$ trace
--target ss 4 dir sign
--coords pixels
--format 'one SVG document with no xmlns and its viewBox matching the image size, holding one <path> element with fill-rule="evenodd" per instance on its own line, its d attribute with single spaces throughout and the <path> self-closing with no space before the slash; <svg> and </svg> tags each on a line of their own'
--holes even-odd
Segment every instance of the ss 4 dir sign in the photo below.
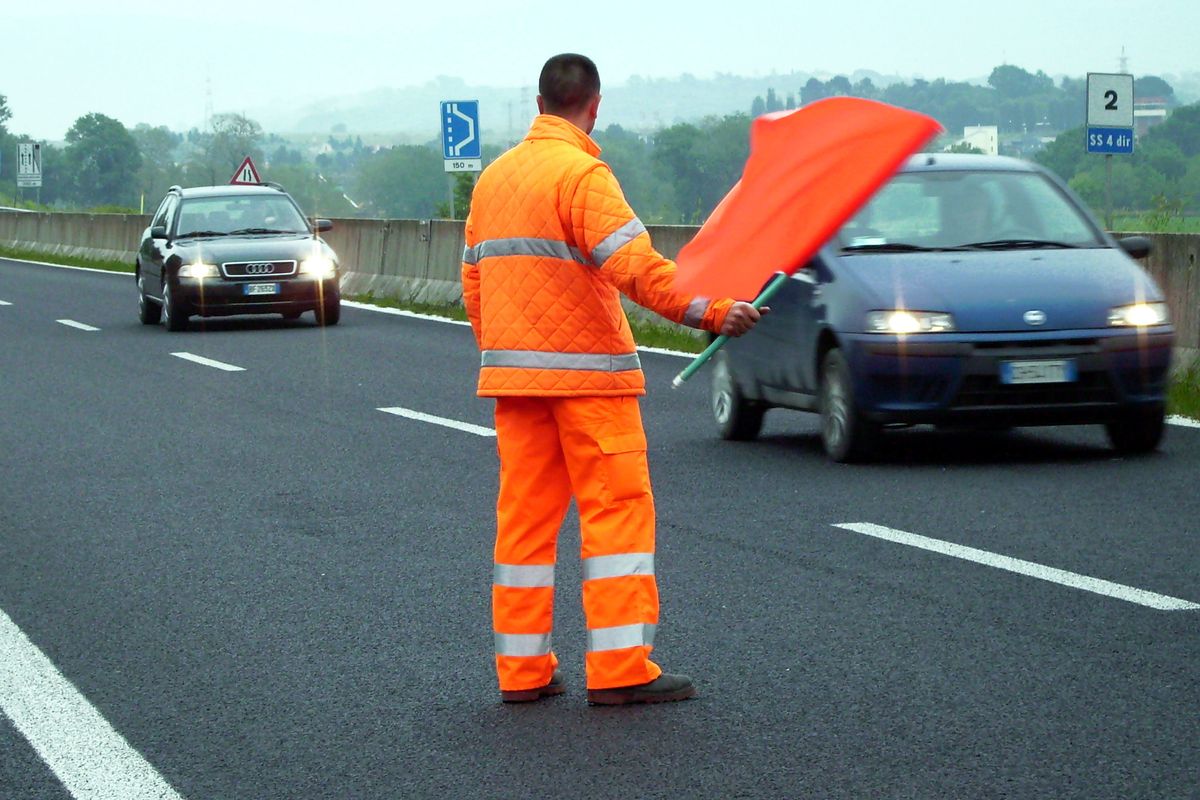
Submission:
<svg viewBox="0 0 1200 800">
<path fill-rule="evenodd" d="M 1134 138 L 1130 129 L 1088 128 L 1087 152 L 1094 153 L 1130 154 L 1134 151 Z"/>
</svg>

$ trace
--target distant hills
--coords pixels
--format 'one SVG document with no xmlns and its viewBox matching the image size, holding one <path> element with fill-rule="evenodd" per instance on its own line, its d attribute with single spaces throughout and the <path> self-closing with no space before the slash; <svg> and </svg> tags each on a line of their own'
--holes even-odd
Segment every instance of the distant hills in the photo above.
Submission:
<svg viewBox="0 0 1200 800">
<path fill-rule="evenodd" d="M 499 144 L 521 138 L 535 112 L 536 84 L 523 87 L 473 86 L 456 77 L 442 76 L 421 85 L 398 88 L 382 88 L 324 99 L 299 107 L 289 106 L 250 112 L 267 130 L 283 134 L 346 134 L 414 143 L 436 140 L 438 136 L 438 104 L 444 100 L 479 100 L 484 142 Z M 632 78 L 623 84 L 605 87 L 600 126 L 615 124 L 637 131 L 650 131 L 677 123 L 750 110 L 753 99 L 772 89 L 782 103 L 790 93 L 799 101 L 800 88 L 812 77 L 827 81 L 834 73 L 792 72 L 750 77 L 725 74 L 703 79 L 687 74 L 674 78 Z M 1162 76 L 1174 87 L 1177 100 L 1183 103 L 1200 101 L 1200 71 L 1180 76 Z M 865 78 L 880 88 L 899 82 L 911 82 L 914 78 L 861 70 L 847 76 L 853 84 Z M 964 82 L 985 85 L 986 75 Z"/>
</svg>

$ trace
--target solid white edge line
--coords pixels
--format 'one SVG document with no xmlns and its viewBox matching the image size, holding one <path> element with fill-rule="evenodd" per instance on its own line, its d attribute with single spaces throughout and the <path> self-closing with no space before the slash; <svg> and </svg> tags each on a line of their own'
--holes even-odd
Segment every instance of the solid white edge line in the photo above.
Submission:
<svg viewBox="0 0 1200 800">
<path fill-rule="evenodd" d="M 493 437 L 497 434 L 493 429 L 438 416 L 431 415 L 400 407 L 385 407 L 376 409 L 383 412 L 419 421 L 451 428 L 485 437 Z"/>
<path fill-rule="evenodd" d="M 173 352 L 170 355 L 199 364 L 230 372 L 245 371 L 245 368 L 210 359 L 186 352 Z"/>
<path fill-rule="evenodd" d="M 870 523 L 840 523 L 834 527 L 942 554 L 1082 590 L 1165 611 L 1200 609 L 1200 604 L 1140 589 L 978 549 Z"/>
<path fill-rule="evenodd" d="M 0 708 L 74 798 L 153 798 L 157 800 L 183 800 L 166 781 L 128 742 L 28 638 L 4 611 L 0 609 Z"/>
<path fill-rule="evenodd" d="M 122 271 L 83 267 L 79 266 L 69 265 L 15 258 L 0 255 L 0 260 L 11 261 L 17 263 L 24 263 L 66 269 L 126 277 L 131 277 L 135 274 L 131 268 L 129 271 Z"/>
<path fill-rule="evenodd" d="M 60 319 L 55 321 L 65 326 L 89 332 L 95 332 L 100 330 L 99 328 L 72 320 L 68 319 Z"/>
</svg>

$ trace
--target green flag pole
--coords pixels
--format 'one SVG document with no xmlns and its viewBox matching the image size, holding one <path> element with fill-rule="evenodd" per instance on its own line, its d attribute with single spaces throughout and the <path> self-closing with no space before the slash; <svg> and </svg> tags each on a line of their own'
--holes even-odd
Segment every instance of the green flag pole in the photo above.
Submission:
<svg viewBox="0 0 1200 800">
<path fill-rule="evenodd" d="M 723 347 L 730 337 L 721 334 L 683 370 L 672 381 L 672 388 L 678 388 L 685 382 L 719 350 Z M 751 304 L 754 308 L 759 309 L 783 287 L 789 277 L 787 273 L 778 273 Z"/>
</svg>

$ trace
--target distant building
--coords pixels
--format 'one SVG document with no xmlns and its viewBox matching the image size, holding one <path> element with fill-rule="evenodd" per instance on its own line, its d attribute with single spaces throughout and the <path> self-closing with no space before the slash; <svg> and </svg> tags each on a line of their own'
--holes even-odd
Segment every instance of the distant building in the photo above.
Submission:
<svg viewBox="0 0 1200 800">
<path fill-rule="evenodd" d="M 988 155 L 999 155 L 999 141 L 998 126 L 966 126 L 964 130 L 962 139 L 957 144 L 973 147 Z"/>
<path fill-rule="evenodd" d="M 1169 112 L 1167 98 L 1159 97 L 1149 97 L 1143 98 L 1135 97 L 1134 106 L 1134 123 L 1136 136 L 1141 136 L 1157 125 L 1166 121 Z"/>
</svg>

